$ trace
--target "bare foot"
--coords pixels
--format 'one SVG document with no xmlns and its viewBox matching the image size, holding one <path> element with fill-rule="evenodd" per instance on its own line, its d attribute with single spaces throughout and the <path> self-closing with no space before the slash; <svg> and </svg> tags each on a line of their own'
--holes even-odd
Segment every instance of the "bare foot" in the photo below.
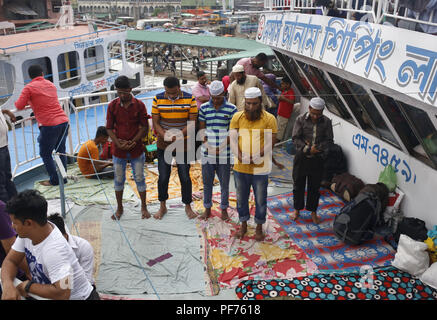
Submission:
<svg viewBox="0 0 437 320">
<path fill-rule="evenodd" d="M 299 210 L 295 210 L 292 215 L 292 217 L 291 217 L 293 221 L 297 221 L 298 217 L 299 219 L 300 212 Z"/>
<path fill-rule="evenodd" d="M 227 209 L 222 209 L 221 214 L 221 219 L 224 221 L 228 221 L 230 219 L 227 212 Z"/>
<path fill-rule="evenodd" d="M 237 238 L 242 240 L 245 235 L 247 231 L 247 222 L 243 222 L 240 229 L 239 230 L 236 235 Z"/>
<path fill-rule="evenodd" d="M 145 219 L 145 218 L 148 219 L 152 216 L 151 215 L 148 210 L 147 207 L 148 206 L 142 206 L 141 211 L 142 213 L 142 217 L 140 218 Z"/>
<path fill-rule="evenodd" d="M 205 208 L 205 209 L 204 213 L 200 216 L 200 219 L 205 220 L 206 220 L 210 217 L 211 213 L 211 208 Z"/>
<path fill-rule="evenodd" d="M 263 241 L 265 239 L 265 235 L 263 233 L 262 229 L 262 225 L 258 224 L 256 228 L 255 240 L 258 241 Z"/>
<path fill-rule="evenodd" d="M 120 220 L 121 217 L 123 213 L 123 208 L 118 208 L 114 216 L 113 214 L 111 217 L 112 220 Z"/>
<path fill-rule="evenodd" d="M 189 204 L 185 206 L 185 211 L 189 219 L 193 219 L 193 218 L 197 217 L 197 214 L 192 210 L 191 205 L 189 205 Z"/>
<path fill-rule="evenodd" d="M 165 205 L 161 205 L 159 210 L 153 217 L 156 219 L 161 220 L 163 216 L 167 213 L 167 209 Z"/>
<path fill-rule="evenodd" d="M 44 186 L 53 186 L 50 182 L 49 180 L 43 180 L 45 181 L 40 181 L 39 183 Z"/>
<path fill-rule="evenodd" d="M 320 223 L 320 220 L 316 213 L 317 212 L 313 212 L 312 211 L 311 216 L 313 223 L 318 224 Z"/>
</svg>

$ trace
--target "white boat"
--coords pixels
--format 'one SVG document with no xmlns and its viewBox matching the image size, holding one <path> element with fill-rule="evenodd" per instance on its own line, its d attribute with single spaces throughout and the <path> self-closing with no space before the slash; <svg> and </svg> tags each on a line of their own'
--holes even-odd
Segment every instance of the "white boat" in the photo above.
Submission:
<svg viewBox="0 0 437 320">
<path fill-rule="evenodd" d="M 15 109 L 14 103 L 18 98 L 23 88 L 30 80 L 27 70 L 32 64 L 39 64 L 43 69 L 45 78 L 53 82 L 58 89 L 59 98 L 70 97 L 82 94 L 109 91 L 118 75 L 125 75 L 134 80 L 134 87 L 144 87 L 144 74 L 143 70 L 141 46 L 129 43 L 126 39 L 127 30 L 126 26 L 107 23 L 91 22 L 87 24 L 77 25 L 73 20 L 73 11 L 70 5 L 64 5 L 61 10 L 70 14 L 69 20 L 61 18 L 57 25 L 53 28 L 22 33 L 11 33 L 1 36 L 0 61 L 0 106 L 7 109 Z M 83 103 L 77 102 L 77 106 Z"/>
<path fill-rule="evenodd" d="M 397 1 L 367 1 L 367 6 L 359 7 L 357 1 L 342 2 L 335 13 L 336 17 L 327 15 L 335 12 L 315 6 L 313 1 L 265 1 L 265 8 L 272 9 L 260 15 L 257 41 L 270 46 L 293 83 L 301 99 L 302 112 L 307 110 L 309 99 L 314 96 L 320 96 L 328 102 L 326 113 L 333 121 L 335 142 L 342 147 L 348 159 L 349 171 L 367 183 L 377 183 L 379 174 L 390 163 L 397 173 L 398 188 L 406 195 L 400 208 L 406 217 L 415 217 L 425 221 L 428 229 L 437 224 L 437 215 L 434 210 L 437 185 L 437 76 L 436 69 L 437 43 L 434 35 L 409 29 L 416 27 L 437 30 L 437 24 L 430 19 L 425 20 L 407 16 L 408 10 L 402 16 Z M 361 21 L 352 19 L 358 14 Z"/>
</svg>

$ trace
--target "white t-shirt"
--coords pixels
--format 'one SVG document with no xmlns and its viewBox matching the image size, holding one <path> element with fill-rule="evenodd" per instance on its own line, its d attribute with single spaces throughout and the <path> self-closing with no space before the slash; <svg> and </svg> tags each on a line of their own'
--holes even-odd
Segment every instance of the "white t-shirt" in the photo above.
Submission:
<svg viewBox="0 0 437 320">
<path fill-rule="evenodd" d="M 72 275 L 70 300 L 86 300 L 92 292 L 93 288 L 87 278 L 85 273 L 71 247 L 58 229 L 53 223 L 49 222 L 54 228 L 47 238 L 37 245 L 33 245 L 31 240 L 27 238 L 22 238 L 18 237 L 12 247 L 13 250 L 25 253 L 26 259 L 34 282 L 41 284 L 53 284 L 62 279 Z"/>
<path fill-rule="evenodd" d="M 94 273 L 94 253 L 93 248 L 90 243 L 86 240 L 80 237 L 68 234 L 68 238 L 69 238 L 68 242 L 72 248 L 75 254 L 87 277 L 91 284 L 94 284 L 93 271 Z"/>
<path fill-rule="evenodd" d="M 0 148 L 2 148 L 8 145 L 8 128 L 6 120 L 3 113 L 0 108 Z"/>
</svg>

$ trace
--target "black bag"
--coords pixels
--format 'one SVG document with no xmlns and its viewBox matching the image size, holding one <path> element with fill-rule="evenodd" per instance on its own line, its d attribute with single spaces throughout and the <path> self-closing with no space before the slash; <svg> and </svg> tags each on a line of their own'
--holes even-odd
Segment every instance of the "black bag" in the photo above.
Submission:
<svg viewBox="0 0 437 320">
<path fill-rule="evenodd" d="M 394 236 L 396 243 L 398 242 L 401 234 L 404 234 L 417 241 L 424 241 L 428 238 L 427 233 L 427 229 L 425 225 L 425 222 L 420 219 L 411 217 L 404 217 L 399 224 Z"/>
<path fill-rule="evenodd" d="M 347 172 L 347 161 L 342 149 L 339 145 L 335 144 L 331 144 L 323 154 L 322 156 L 324 161 L 324 170 L 323 174 L 322 181 L 326 181 L 330 182 L 335 175 L 341 174 Z"/>
<path fill-rule="evenodd" d="M 352 245 L 358 245 L 373 238 L 375 229 L 379 222 L 381 214 L 381 202 L 375 193 L 371 193 L 361 192 L 350 202 L 345 205 L 341 210 L 339 214 L 335 217 L 333 227 L 334 232 L 337 237 L 347 244 Z"/>
</svg>

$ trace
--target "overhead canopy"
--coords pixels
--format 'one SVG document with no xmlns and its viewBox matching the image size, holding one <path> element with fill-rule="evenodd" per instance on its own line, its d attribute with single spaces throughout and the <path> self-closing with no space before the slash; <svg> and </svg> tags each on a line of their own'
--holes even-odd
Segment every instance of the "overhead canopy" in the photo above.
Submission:
<svg viewBox="0 0 437 320">
<path fill-rule="evenodd" d="M 32 16 L 38 16 L 38 13 L 37 13 L 28 7 L 24 4 L 20 3 L 9 3 L 4 7 L 8 10 L 14 13 L 23 15 Z"/>
<path fill-rule="evenodd" d="M 164 43 L 178 45 L 198 47 L 215 48 L 241 50 L 257 50 L 265 49 L 263 50 L 271 49 L 267 46 L 254 40 L 230 37 L 211 36 L 199 35 L 185 34 L 178 32 L 163 32 L 140 30 L 127 30 L 127 39 L 131 41 L 139 41 L 157 43 Z"/>
</svg>

